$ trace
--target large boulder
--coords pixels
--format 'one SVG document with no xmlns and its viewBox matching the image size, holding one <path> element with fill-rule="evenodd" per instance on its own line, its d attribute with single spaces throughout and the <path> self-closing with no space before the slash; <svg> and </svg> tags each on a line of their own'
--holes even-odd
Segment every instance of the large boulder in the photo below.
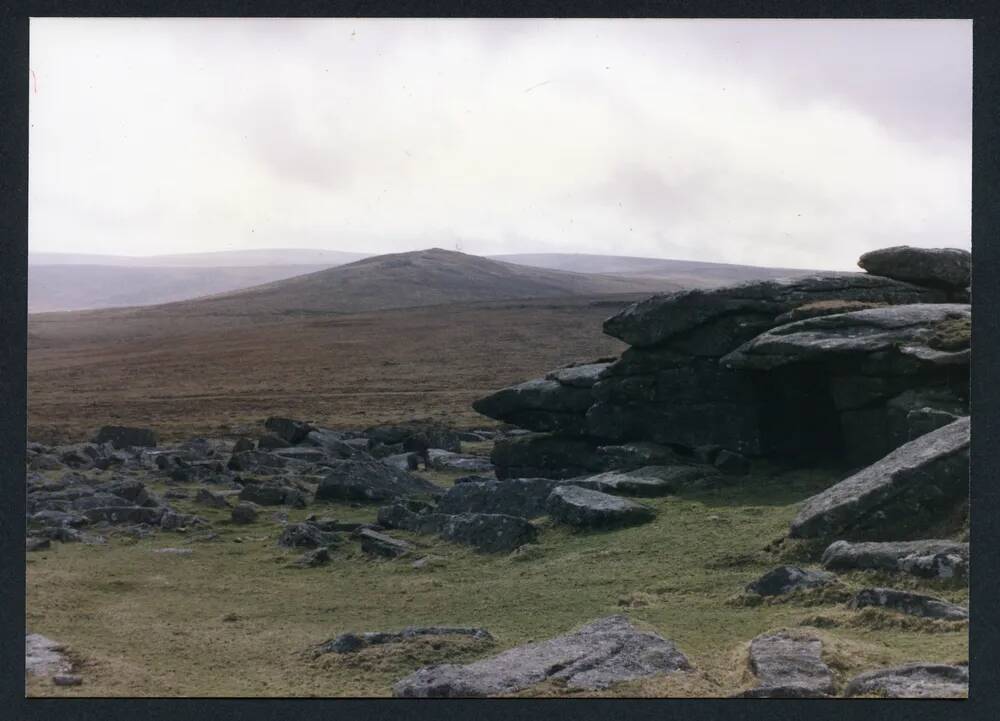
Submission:
<svg viewBox="0 0 1000 721">
<path fill-rule="evenodd" d="M 742 697 L 759 698 L 796 698 L 825 697 L 834 693 L 833 673 L 822 659 L 822 641 L 813 637 L 795 637 L 783 632 L 755 637 L 749 646 L 749 666 L 758 683 L 755 687 L 743 693 Z"/>
<path fill-rule="evenodd" d="M 94 439 L 96 444 L 111 443 L 115 449 L 122 449 L 134 447 L 156 447 L 158 439 L 153 429 L 117 426 L 104 426 L 99 430 Z"/>
<path fill-rule="evenodd" d="M 407 472 L 382 463 L 370 458 L 360 457 L 353 459 L 342 459 L 330 461 L 328 465 L 328 472 L 319 483 L 315 496 L 316 500 L 340 500 L 373 501 L 390 500 L 394 498 L 415 495 L 438 495 L 444 490 L 434 484 Z"/>
<path fill-rule="evenodd" d="M 519 478 L 539 478 L 566 479 L 608 470 L 609 466 L 608 457 L 599 453 L 595 445 L 583 439 L 563 438 L 549 434 L 526 434 L 503 439 L 495 442 L 491 455 L 498 479 Z"/>
<path fill-rule="evenodd" d="M 916 439 L 900 447 L 881 460 L 807 500 L 791 524 L 789 535 L 797 538 L 847 536 L 877 538 L 898 537 L 937 521 L 968 494 L 969 444 L 969 421 L 966 417 Z"/>
<path fill-rule="evenodd" d="M 559 522 L 578 527 L 588 528 L 633 525 L 647 522 L 655 518 L 655 511 L 651 508 L 631 500 L 614 496 L 598 491 L 571 485 L 562 485 L 553 489 L 546 502 L 546 509 L 550 517 Z"/>
<path fill-rule="evenodd" d="M 867 672 L 854 677 L 846 686 L 844 696 L 877 696 L 889 698 L 963 698 L 968 696 L 968 666 L 931 663 L 913 663 L 904 665 Z"/>
<path fill-rule="evenodd" d="M 964 579 L 968 573 L 969 544 L 950 540 L 930 539 L 914 541 L 852 543 L 842 540 L 832 543 L 823 553 L 821 560 L 823 567 L 830 570 L 870 570 L 894 573 L 905 573 L 923 578 Z"/>
<path fill-rule="evenodd" d="M 511 694 L 551 679 L 562 683 L 572 690 L 599 690 L 623 681 L 668 674 L 691 668 L 689 662 L 672 642 L 655 633 L 639 631 L 622 615 L 597 620 L 572 633 L 545 641 L 513 648 L 498 655 L 465 665 L 446 664 L 419 669 L 394 685 L 393 694 L 398 697 L 485 697 Z"/>
<path fill-rule="evenodd" d="M 635 303 L 604 322 L 604 332 L 636 347 L 652 347 L 670 341 L 672 347 L 698 355 L 720 355 L 774 326 L 776 317 L 806 303 L 827 300 L 847 300 L 895 304 L 937 302 L 945 300 L 943 293 L 883 277 L 856 273 L 829 273 L 774 280 L 755 281 L 713 289 L 694 289 L 659 295 Z"/>
<path fill-rule="evenodd" d="M 923 285 L 952 289 L 962 289 L 970 286 L 971 276 L 971 253 L 962 249 L 950 248 L 919 248 L 907 246 L 895 246 L 876 250 L 863 254 L 858 261 L 858 266 L 872 274 Z"/>
</svg>

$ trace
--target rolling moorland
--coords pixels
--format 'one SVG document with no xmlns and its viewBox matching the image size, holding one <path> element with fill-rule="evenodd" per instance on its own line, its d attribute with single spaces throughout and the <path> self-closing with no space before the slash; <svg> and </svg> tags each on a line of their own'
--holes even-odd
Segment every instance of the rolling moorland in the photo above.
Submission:
<svg viewBox="0 0 1000 721">
<path fill-rule="evenodd" d="M 717 448 L 707 457 L 677 457 L 678 439 L 601 441 L 644 456 L 644 467 L 685 468 L 696 482 L 660 482 L 657 493 L 640 493 L 643 522 L 594 527 L 567 522 L 555 509 L 532 520 L 532 541 L 498 553 L 429 534 L 408 520 L 465 486 L 471 489 L 514 474 L 510 453 L 532 455 L 536 443 L 566 444 L 577 464 L 594 451 L 578 452 L 580 415 L 593 403 L 590 385 L 618 357 L 641 366 L 648 351 L 628 320 L 656 310 L 635 301 L 684 285 L 653 276 L 591 275 L 525 267 L 436 250 L 371 259 L 212 298 L 141 308 L 33 315 L 29 321 L 29 441 L 29 489 L 38 503 L 65 504 L 63 493 L 127 494 L 159 520 L 126 525 L 105 520 L 50 531 L 28 555 L 28 628 L 65 646 L 63 664 L 78 679 L 63 687 L 44 674 L 27 677 L 29 695 L 333 696 L 442 694 L 448 683 L 426 686 L 421 670 L 439 664 L 463 664 L 566 634 L 597 618 L 623 614 L 641 631 L 667 637 L 687 657 L 686 671 L 627 674 L 611 685 L 581 686 L 556 676 L 505 689 L 512 695 L 831 695 L 861 672 L 915 661 L 956 665 L 967 661 L 967 623 L 958 616 L 938 617 L 847 603 L 872 587 L 933 596 L 960 609 L 968 601 L 968 585 L 953 575 L 842 568 L 834 579 L 773 596 L 746 592 L 745 586 L 782 563 L 815 567 L 826 538 L 788 538 L 805 502 L 878 458 L 855 461 L 851 436 L 839 437 L 833 454 L 803 462 L 766 453 L 768 435 L 733 473 Z M 944 293 L 871 276 L 871 283 L 838 279 L 835 288 L 764 285 L 769 317 L 822 301 L 801 314 L 801 323 L 833 313 L 854 323 L 855 313 L 890 314 L 896 339 L 902 326 L 892 304 L 934 314 L 935 332 L 961 324 L 963 311 Z M 409 465 L 389 428 L 408 423 L 443 434 L 431 467 L 398 474 L 414 491 L 407 510 L 383 511 L 394 498 L 324 495 L 323 465 L 368 468 L 368 455 Z M 488 634 L 431 634 L 386 643 L 367 641 L 350 653 L 330 652 L 323 644 L 346 633 L 393 632 L 412 626 L 484 628 Z M 156 431 L 158 448 L 87 444 L 101 426 L 149 427 Z M 762 635 L 791 645 L 795 663 L 778 654 L 791 687 L 764 680 L 759 661 L 773 651 L 752 647 Z M 905 370 L 905 388 L 946 380 L 935 367 Z M 939 537 L 962 539 L 962 513 L 932 521 Z M 270 416 L 309 420 L 315 445 L 281 423 Z M 682 334 L 681 350 L 705 357 L 704 338 Z M 765 329 L 757 306 L 735 328 Z M 551 479 L 579 477 L 578 470 L 552 467 L 541 469 Z M 921 358 L 954 364 L 939 351 L 921 346 Z M 390 540 L 354 537 L 366 527 L 390 534 Z M 320 544 L 297 543 L 295 533 L 323 534 Z M 577 362 L 556 379 L 523 382 Z M 671 400 L 682 410 L 687 408 L 682 379 Z M 237 521 L 237 510 L 257 500 L 252 516 Z M 96 519 L 105 510 L 73 499 L 82 508 Z M 253 465 L 284 457 L 280 471 Z M 957 416 L 935 408 L 938 426 Z M 711 307 L 717 296 L 697 296 L 700 307 Z"/>
</svg>

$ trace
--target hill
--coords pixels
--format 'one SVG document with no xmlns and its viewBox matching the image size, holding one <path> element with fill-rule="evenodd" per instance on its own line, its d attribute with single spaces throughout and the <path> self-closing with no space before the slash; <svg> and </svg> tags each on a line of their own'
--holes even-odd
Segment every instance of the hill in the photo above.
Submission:
<svg viewBox="0 0 1000 721">
<path fill-rule="evenodd" d="M 526 266 L 582 273 L 595 273 L 608 274 L 626 278 L 653 278 L 665 280 L 686 287 L 714 287 L 746 281 L 801 275 L 814 271 L 803 269 L 779 268 L 697 261 L 589 254 L 540 253 L 536 254 L 513 254 L 490 256 L 496 260 Z"/>
<path fill-rule="evenodd" d="M 29 266 L 71 265 L 94 265 L 123 267 L 230 267 L 302 265 L 330 267 L 355 261 L 368 256 L 368 254 L 342 251 L 309 249 L 280 248 L 276 249 L 258 249 L 144 256 L 136 256 L 72 253 L 29 252 Z"/>
</svg>

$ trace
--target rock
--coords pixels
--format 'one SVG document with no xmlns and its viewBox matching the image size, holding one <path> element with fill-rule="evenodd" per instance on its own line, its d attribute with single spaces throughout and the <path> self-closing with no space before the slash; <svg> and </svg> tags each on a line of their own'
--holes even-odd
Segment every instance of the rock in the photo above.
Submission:
<svg viewBox="0 0 1000 721">
<path fill-rule="evenodd" d="M 307 464 L 321 464 L 329 459 L 327 451 L 323 448 L 319 447 L 308 447 L 300 446 L 298 447 L 290 447 L 275 449 L 274 455 L 290 460 L 297 461 Z"/>
<path fill-rule="evenodd" d="M 320 482 L 315 495 L 317 500 L 339 500 L 376 501 L 385 500 L 412 495 L 438 495 L 444 490 L 430 482 L 406 472 L 386 465 L 372 459 L 358 458 L 330 461 L 329 472 Z"/>
<path fill-rule="evenodd" d="M 237 471 L 267 473 L 276 473 L 290 464 L 288 459 L 274 453 L 258 450 L 234 453 L 226 466 L 231 470 Z"/>
<path fill-rule="evenodd" d="M 77 686 L 82 684 L 82 676 L 71 674 L 56 674 L 52 679 L 54 684 L 58 686 Z"/>
<path fill-rule="evenodd" d="M 630 471 L 611 471 L 601 474 L 569 480 L 562 483 L 604 492 L 643 497 L 652 497 L 661 496 L 676 492 L 680 488 L 696 485 L 715 473 L 703 467 L 684 465 L 674 466 L 646 466 Z"/>
<path fill-rule="evenodd" d="M 122 449 L 134 447 L 145 447 L 149 448 L 156 447 L 158 439 L 156 434 L 153 430 L 146 428 L 140 428 L 116 426 L 104 426 L 98 432 L 94 439 L 94 443 L 101 444 L 110 442 L 115 449 Z"/>
<path fill-rule="evenodd" d="M 416 560 L 410 564 L 412 568 L 417 569 L 431 568 L 439 566 L 445 565 L 446 559 L 442 557 L 433 555 L 428 555 Z"/>
<path fill-rule="evenodd" d="M 314 430 L 312 426 L 304 422 L 282 417 L 269 417 L 265 422 L 265 428 L 279 438 L 290 444 L 294 445 L 302 442 L 311 431 Z"/>
<path fill-rule="evenodd" d="M 63 645 L 39 634 L 26 633 L 25 640 L 25 669 L 26 673 L 38 676 L 49 676 L 58 674 L 67 673 L 71 670 L 71 664 L 66 656 L 61 652 L 65 650 Z"/>
<path fill-rule="evenodd" d="M 393 695 L 399 697 L 484 697 L 511 694 L 550 679 L 562 682 L 570 689 L 594 690 L 606 688 L 618 682 L 667 674 L 690 668 L 689 662 L 672 642 L 654 633 L 638 631 L 624 616 L 619 615 L 593 621 L 575 632 L 545 641 L 513 648 L 498 655 L 465 665 L 445 664 L 420 669 L 393 685 Z"/>
<path fill-rule="evenodd" d="M 600 362 L 569 366 L 552 371 L 544 377 L 548 380 L 554 380 L 565 386 L 585 388 L 590 388 L 601 378 L 603 373 L 611 366 L 611 362 Z"/>
<path fill-rule="evenodd" d="M 339 534 L 335 533 L 324 532 L 314 525 L 309 523 L 295 523 L 286 526 L 279 537 L 277 545 L 288 548 L 301 547 L 312 548 L 324 547 L 341 543 L 343 539 Z"/>
<path fill-rule="evenodd" d="M 193 554 L 193 550 L 189 548 L 164 547 L 162 548 L 153 549 L 153 553 L 158 554 L 186 556 Z"/>
<path fill-rule="evenodd" d="M 222 495 L 203 488 L 199 490 L 195 498 L 195 502 L 204 505 L 215 508 L 231 508 L 226 497 Z"/>
<path fill-rule="evenodd" d="M 261 505 L 276 505 L 305 506 L 304 497 L 301 491 L 293 487 L 276 483 L 247 483 L 240 492 L 239 496 L 240 500 Z"/>
<path fill-rule="evenodd" d="M 717 454 L 714 462 L 714 466 L 725 475 L 738 476 L 746 475 L 750 470 L 751 463 L 746 457 L 739 453 L 724 449 Z"/>
<path fill-rule="evenodd" d="M 948 388 L 908 389 L 887 401 L 886 406 L 887 431 L 891 444 L 895 448 L 953 422 L 968 414 L 968 401 L 960 398 Z"/>
<path fill-rule="evenodd" d="M 400 504 L 378 509 L 378 524 L 388 528 L 398 528 L 419 533 L 434 533 L 446 540 L 471 546 L 482 552 L 508 552 L 526 543 L 533 542 L 537 537 L 537 529 L 523 517 L 493 513 L 460 513 L 456 514 L 434 513 L 414 513 Z"/>
<path fill-rule="evenodd" d="M 833 574 L 821 571 L 807 570 L 793 566 L 780 566 L 766 573 L 756 580 L 747 585 L 745 590 L 749 593 L 753 593 L 763 596 L 773 596 L 786 594 L 797 590 L 814 588 L 830 584 L 836 579 Z"/>
<path fill-rule="evenodd" d="M 162 530 L 175 530 L 184 529 L 190 526 L 197 525 L 204 525 L 206 522 L 201 517 L 191 514 L 180 513 L 168 510 L 162 513 L 159 523 Z"/>
<path fill-rule="evenodd" d="M 964 418 L 918 438 L 900 447 L 881 460 L 805 501 L 791 525 L 789 535 L 796 538 L 829 537 L 845 534 L 889 538 L 891 533 L 905 533 L 931 524 L 956 503 L 967 497 L 969 460 L 969 418 Z"/>
<path fill-rule="evenodd" d="M 330 556 L 328 548 L 324 546 L 305 553 L 292 564 L 301 568 L 309 568 L 318 567 L 329 562 Z"/>
<path fill-rule="evenodd" d="M 27 552 L 32 552 L 51 549 L 51 543 L 48 538 L 33 537 L 29 536 L 26 540 L 25 548 Z"/>
<path fill-rule="evenodd" d="M 757 677 L 758 685 L 740 695 L 747 698 L 800 698 L 825 697 L 834 693 L 833 674 L 822 658 L 822 642 L 817 638 L 797 638 L 784 633 L 757 636 L 750 644 L 749 661 L 750 670 Z"/>
<path fill-rule="evenodd" d="M 92 523 L 105 522 L 114 524 L 123 523 L 144 523 L 158 525 L 165 514 L 163 508 L 152 508 L 137 506 L 120 505 L 107 507 L 89 508 L 83 511 L 83 515 Z"/>
<path fill-rule="evenodd" d="M 920 540 L 916 541 L 851 543 L 841 540 L 833 543 L 824 552 L 821 559 L 822 566 L 830 570 L 874 570 L 908 574 L 926 578 L 952 578 L 961 579 L 967 577 L 968 568 L 969 544 L 947 540 Z"/>
<path fill-rule="evenodd" d="M 877 358 L 878 367 L 890 374 L 905 374 L 927 369 L 968 365 L 970 356 L 967 332 L 964 347 L 959 343 L 942 344 L 940 334 L 952 328 L 967 327 L 971 317 L 970 305 L 965 304 L 920 304 L 897 305 L 807 319 L 770 329 L 749 340 L 723 357 L 720 362 L 725 368 L 738 369 L 772 370 L 790 364 L 828 360 L 843 364 L 848 360 L 860 363 L 873 356 Z"/>
<path fill-rule="evenodd" d="M 357 534 L 361 541 L 361 549 L 368 554 L 392 558 L 403 556 L 414 549 L 413 545 L 400 539 L 396 539 L 384 534 L 368 529 L 361 529 Z"/>
<path fill-rule="evenodd" d="M 232 454 L 236 455 L 244 452 L 256 450 L 256 446 L 253 440 L 241 436 L 235 443 L 232 449 Z"/>
<path fill-rule="evenodd" d="M 647 522 L 653 519 L 655 513 L 651 508 L 635 502 L 597 491 L 569 485 L 555 487 L 545 504 L 549 516 L 556 521 L 579 527 L 599 527 L 632 525 Z"/>
<path fill-rule="evenodd" d="M 927 663 L 914 663 L 882 669 L 861 674 L 853 678 L 846 687 L 844 696 L 874 695 L 891 698 L 964 698 L 968 696 L 968 666 Z"/>
<path fill-rule="evenodd" d="M 593 401 L 589 387 L 578 387 L 564 384 L 556 380 L 534 379 L 498 391 L 473 403 L 474 410 L 491 418 L 508 422 L 527 429 L 544 432 L 555 431 L 565 434 L 580 434 L 584 429 L 584 414 Z"/>
<path fill-rule="evenodd" d="M 867 588 L 859 591 L 849 603 L 849 607 L 857 609 L 871 606 L 891 609 L 906 614 L 930 618 L 950 620 L 968 620 L 968 609 L 938 598 L 912 592 L 882 588 Z"/>
<path fill-rule="evenodd" d="M 493 643 L 495 638 L 485 629 L 481 628 L 451 627 L 435 627 L 408 627 L 399 632 L 387 632 L 345 633 L 316 647 L 313 651 L 313 655 L 317 656 L 329 653 L 336 653 L 341 654 L 352 653 L 369 646 L 403 642 L 420 637 L 431 636 L 466 636 L 481 641 Z"/>
<path fill-rule="evenodd" d="M 264 434 L 258 438 L 256 449 L 265 450 L 272 450 L 286 448 L 292 446 L 289 442 L 275 434 Z"/>
<path fill-rule="evenodd" d="M 652 347 L 674 340 L 683 335 L 704 354 L 722 354 L 773 326 L 776 317 L 806 303 L 828 300 L 876 302 L 894 304 L 939 302 L 945 300 L 943 293 L 883 277 L 856 273 L 828 273 L 783 279 L 755 281 L 712 289 L 695 289 L 657 295 L 629 306 L 604 322 L 604 332 L 636 347 Z"/>
<path fill-rule="evenodd" d="M 568 439 L 546 434 L 530 434 L 505 438 L 495 442 L 491 455 L 496 474 L 499 479 L 540 477 L 556 479 L 566 479 L 609 470 L 608 459 L 599 454 L 595 445 L 583 439 Z"/>
<path fill-rule="evenodd" d="M 450 471 L 461 471 L 469 473 L 492 473 L 494 468 L 489 459 L 477 456 L 454 453 L 440 449 L 430 448 L 429 453 L 432 467 L 437 470 Z"/>
<path fill-rule="evenodd" d="M 535 518 L 546 514 L 546 502 L 553 489 L 562 482 L 556 480 L 543 478 L 520 478 L 488 482 L 472 482 L 457 484 L 446 490 L 438 501 L 437 512 L 442 514 L 473 513 L 502 514 L 527 518 Z"/>
<path fill-rule="evenodd" d="M 459 477 L 454 479 L 453 484 L 458 485 L 464 483 L 486 483 L 495 482 L 498 480 L 495 474 L 491 474 L 489 475 L 468 475 Z"/>
<path fill-rule="evenodd" d="M 431 422 L 414 421 L 395 425 L 378 426 L 369 428 L 362 432 L 368 438 L 373 449 L 377 446 L 399 446 L 397 453 L 402 451 L 404 442 L 415 436 L 421 436 L 430 448 L 437 448 L 454 452 L 461 452 L 461 442 L 457 434 L 452 430 Z"/>
<path fill-rule="evenodd" d="M 37 454 L 28 463 L 28 468 L 31 470 L 43 471 L 50 470 L 60 470 L 65 467 L 58 457 L 52 454 Z"/>
<path fill-rule="evenodd" d="M 967 288 L 971 280 L 971 253 L 962 249 L 950 248 L 919 248 L 907 246 L 896 246 L 872 251 L 862 255 L 858 262 L 859 267 L 872 274 L 923 285 L 953 289 Z"/>
</svg>

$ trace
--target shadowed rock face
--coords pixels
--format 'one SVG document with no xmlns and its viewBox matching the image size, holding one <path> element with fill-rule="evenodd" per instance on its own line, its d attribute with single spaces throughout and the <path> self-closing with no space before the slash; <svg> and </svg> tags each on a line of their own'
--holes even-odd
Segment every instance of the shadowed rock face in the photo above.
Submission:
<svg viewBox="0 0 1000 721">
<path fill-rule="evenodd" d="M 865 253 L 858 261 L 858 265 L 869 273 L 918 284 L 953 289 L 967 288 L 971 280 L 971 255 L 968 251 L 952 248 L 941 248 L 933 249 L 904 246 L 894 246 Z"/>
<path fill-rule="evenodd" d="M 464 665 L 447 664 L 421 669 L 393 685 L 393 694 L 398 697 L 483 697 L 510 694 L 550 679 L 563 681 L 571 689 L 595 690 L 602 689 L 622 681 L 671 673 L 690 668 L 688 661 L 672 642 L 654 633 L 638 631 L 624 616 L 617 615 L 597 620 L 572 633 L 545 641 L 514 648 L 496 656 Z"/>
<path fill-rule="evenodd" d="M 604 332 L 637 347 L 651 347 L 670 341 L 676 347 L 679 335 L 687 334 L 690 347 L 705 351 L 704 345 L 716 351 L 705 355 L 721 355 L 773 326 L 776 317 L 798 306 L 824 300 L 847 300 L 896 304 L 944 301 L 945 297 L 941 293 L 884 277 L 855 273 L 830 273 L 779 280 L 757 281 L 710 290 L 696 289 L 655 296 L 634 304 L 604 322 Z"/>
<path fill-rule="evenodd" d="M 751 641 L 749 657 L 750 670 L 758 680 L 758 685 L 742 694 L 746 698 L 776 698 L 787 697 L 800 698 L 829 696 L 834 692 L 833 675 L 830 669 L 822 660 L 822 642 L 816 638 L 797 638 L 782 633 L 759 636 Z"/>
<path fill-rule="evenodd" d="M 898 448 L 880 461 L 807 500 L 791 524 L 789 536 L 801 538 L 832 538 L 838 536 L 864 534 L 870 537 L 892 538 L 896 534 L 913 530 L 928 522 L 928 517 L 939 518 L 943 506 L 949 507 L 967 496 L 968 482 L 969 419 L 966 417 L 916 439 Z"/>
<path fill-rule="evenodd" d="M 941 664 L 915 663 L 864 673 L 855 677 L 848 684 L 844 692 L 844 696 L 874 695 L 892 698 L 962 698 L 968 696 L 968 666 L 962 665 L 956 666 Z"/>
</svg>

